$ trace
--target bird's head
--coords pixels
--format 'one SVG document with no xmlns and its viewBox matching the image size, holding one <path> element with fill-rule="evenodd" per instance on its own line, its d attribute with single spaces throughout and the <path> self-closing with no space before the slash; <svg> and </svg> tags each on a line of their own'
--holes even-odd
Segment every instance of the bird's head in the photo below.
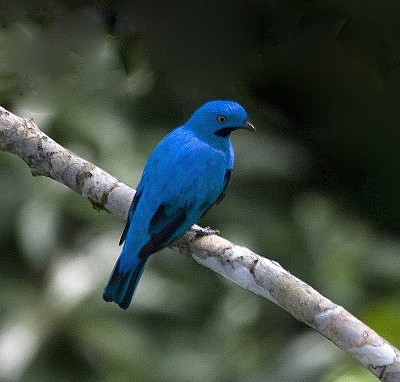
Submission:
<svg viewBox="0 0 400 382">
<path fill-rule="evenodd" d="M 232 131 L 239 129 L 246 129 L 255 131 L 254 126 L 249 122 L 247 113 L 243 107 L 236 102 L 225 100 L 215 100 L 206 103 L 196 110 L 186 124 L 198 134 L 225 138 L 229 137 Z"/>
</svg>

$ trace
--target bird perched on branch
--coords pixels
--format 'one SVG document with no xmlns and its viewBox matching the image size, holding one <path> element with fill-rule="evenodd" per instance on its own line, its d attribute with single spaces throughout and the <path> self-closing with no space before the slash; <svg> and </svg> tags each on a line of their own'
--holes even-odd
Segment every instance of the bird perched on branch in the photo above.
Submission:
<svg viewBox="0 0 400 382">
<path fill-rule="evenodd" d="M 207 212 L 209 208 L 223 199 L 227 189 L 234 163 L 234 152 L 230 137 L 232 131 L 240 129 L 256 130 L 248 120 L 248 115 L 242 106 L 233 101 L 215 100 L 207 103 L 197 109 L 186 123 L 175 129 L 162 140 L 148 159 L 130 209 L 126 226 L 121 237 L 120 244 L 124 243 L 122 252 L 115 266 L 108 284 L 104 290 L 103 297 L 106 301 L 115 301 L 123 310 L 128 307 L 150 255 L 169 245 L 181 236 Z"/>
</svg>

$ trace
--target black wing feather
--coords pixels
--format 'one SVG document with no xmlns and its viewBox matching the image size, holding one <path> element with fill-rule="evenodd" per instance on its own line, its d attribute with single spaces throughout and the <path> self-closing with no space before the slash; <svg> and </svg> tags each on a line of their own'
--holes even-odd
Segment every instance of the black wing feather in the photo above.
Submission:
<svg viewBox="0 0 400 382">
<path fill-rule="evenodd" d="M 137 206 L 142 194 L 142 191 L 137 191 L 135 194 L 129 210 L 127 221 L 119 242 L 119 245 L 122 245 L 124 242 L 126 238 L 130 224 L 131 220 L 131 216 L 132 216 Z"/>
<path fill-rule="evenodd" d="M 170 240 L 173 235 L 180 227 L 184 223 L 187 218 L 187 214 L 185 209 L 181 208 L 176 211 L 176 216 L 169 222 L 163 227 L 157 231 L 157 226 L 163 223 L 168 217 L 166 214 L 166 211 L 170 205 L 166 204 L 162 204 L 157 210 L 150 223 L 150 230 L 154 230 L 155 232 L 150 240 L 145 244 L 140 252 L 139 256 L 143 258 L 148 256 L 160 250 L 170 244 Z"/>
</svg>

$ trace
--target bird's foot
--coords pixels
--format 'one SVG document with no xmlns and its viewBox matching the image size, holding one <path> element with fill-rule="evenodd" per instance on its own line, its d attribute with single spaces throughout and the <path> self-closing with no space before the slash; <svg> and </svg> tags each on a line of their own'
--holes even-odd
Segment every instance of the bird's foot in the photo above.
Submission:
<svg viewBox="0 0 400 382">
<path fill-rule="evenodd" d="M 219 230 L 213 229 L 208 226 L 206 227 L 198 227 L 194 228 L 195 236 L 197 238 L 205 236 L 214 235 L 218 235 L 220 234 Z"/>
</svg>

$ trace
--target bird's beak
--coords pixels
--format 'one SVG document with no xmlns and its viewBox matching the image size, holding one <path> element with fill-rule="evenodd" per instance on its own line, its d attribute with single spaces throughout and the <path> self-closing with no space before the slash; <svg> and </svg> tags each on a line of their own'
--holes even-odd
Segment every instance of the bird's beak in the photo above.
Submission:
<svg viewBox="0 0 400 382">
<path fill-rule="evenodd" d="M 252 131 L 256 131 L 256 129 L 253 124 L 248 121 L 246 121 L 241 127 L 248 130 Z"/>
</svg>

